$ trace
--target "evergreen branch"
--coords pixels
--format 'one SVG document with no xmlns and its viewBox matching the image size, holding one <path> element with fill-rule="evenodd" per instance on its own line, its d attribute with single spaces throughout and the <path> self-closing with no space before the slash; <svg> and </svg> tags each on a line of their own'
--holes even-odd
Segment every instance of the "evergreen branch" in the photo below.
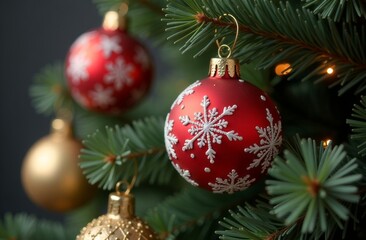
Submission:
<svg viewBox="0 0 366 240">
<path fill-rule="evenodd" d="M 358 201 L 357 188 L 355 185 L 363 176 L 354 172 L 357 167 L 356 158 L 345 162 L 346 154 L 343 150 L 343 146 L 337 146 L 333 148 L 329 145 L 325 150 L 321 144 L 318 150 L 316 146 L 315 141 L 309 140 L 301 140 L 301 152 L 302 158 L 298 158 L 295 154 L 287 150 L 284 152 L 286 161 L 279 157 L 275 160 L 274 165 L 268 173 L 277 180 L 267 180 L 267 189 L 270 195 L 273 195 L 270 202 L 275 205 L 273 211 L 279 218 L 285 217 L 285 224 L 291 224 L 296 221 L 299 217 L 304 216 L 304 220 L 302 226 L 302 233 L 312 232 L 319 227 L 319 230 L 323 232 L 327 231 L 327 220 L 336 223 L 342 228 L 342 220 L 347 220 L 349 216 L 349 211 L 341 202 L 347 202 L 354 203 Z"/>
<path fill-rule="evenodd" d="M 347 119 L 347 124 L 349 124 L 352 128 L 352 133 L 351 138 L 360 142 L 357 147 L 358 147 L 360 155 L 365 156 L 366 154 L 366 97 L 364 96 L 363 96 L 360 101 L 360 105 L 354 105 L 353 111 L 352 115 L 353 119 Z"/>
<path fill-rule="evenodd" d="M 260 200 L 255 207 L 251 206 L 250 204 L 246 204 L 245 208 L 238 206 L 239 212 L 229 211 L 231 218 L 225 218 L 218 223 L 227 229 L 223 230 L 215 232 L 221 235 L 220 239 L 235 240 L 243 239 L 258 240 L 266 239 L 267 240 L 272 240 L 277 239 L 278 236 L 285 235 L 285 232 L 291 228 L 289 227 L 283 227 L 283 222 L 274 215 L 270 213 L 272 208 L 270 205 Z"/>
<path fill-rule="evenodd" d="M 231 14 L 235 16 L 239 23 L 240 34 L 237 45 L 238 50 L 235 55 L 243 62 L 256 61 L 258 69 L 267 69 L 283 61 L 290 62 L 293 70 L 289 78 L 294 78 L 302 74 L 307 76 L 304 80 L 311 78 L 321 82 L 328 78 L 325 73 L 326 66 L 336 66 L 337 78 L 332 85 L 341 85 L 340 95 L 357 85 L 356 94 L 366 89 L 366 84 L 363 80 L 366 76 L 366 55 L 363 47 L 366 43 L 364 35 L 364 29 L 360 30 L 350 25 L 343 25 L 340 31 L 331 19 L 323 19 L 314 15 L 306 9 L 296 9 L 289 3 L 276 5 L 273 1 L 241 0 L 217 0 L 213 1 L 195 0 L 181 1 L 170 1 L 166 10 L 167 31 L 174 31 L 170 38 L 178 39 L 174 42 L 186 41 L 181 49 L 184 53 L 194 47 L 202 47 L 198 54 L 207 49 L 209 44 L 226 36 L 234 35 L 235 24 L 223 18 L 219 19 L 229 9 Z M 215 28 L 220 29 L 214 37 Z M 319 65 L 314 69 L 314 64 Z"/>
<path fill-rule="evenodd" d="M 162 10 L 162 6 L 161 8 L 163 2 L 165 3 L 165 1 L 158 1 L 160 4 L 159 6 L 157 3 L 153 3 L 153 1 L 149 0 L 139 0 L 136 2 L 138 2 L 142 5 L 159 15 L 163 16 L 164 14 Z"/>
<path fill-rule="evenodd" d="M 322 18 L 330 18 L 337 22 L 344 20 L 347 22 L 355 22 L 361 19 L 366 19 L 366 7 L 365 3 L 361 0 L 322 0 L 321 2 L 318 0 L 301 0 L 306 2 L 303 7 L 308 7 L 313 9 L 312 11 L 316 14 L 320 14 Z"/>
<path fill-rule="evenodd" d="M 0 239 L 6 239 L 13 240 L 11 239 L 22 240 L 48 240 L 52 235 L 52 239 L 59 240 L 63 240 L 67 239 L 67 235 L 65 230 L 61 224 L 37 219 L 33 216 L 31 216 L 24 214 L 10 215 L 12 214 L 6 214 L 3 219 L 0 223 Z"/>
<path fill-rule="evenodd" d="M 132 126 L 126 125 L 123 127 L 116 126 L 115 128 L 106 127 L 105 133 L 98 131 L 91 135 L 83 142 L 86 148 L 82 150 L 80 166 L 86 176 L 92 184 L 98 183 L 104 189 L 112 189 L 119 180 L 126 179 L 131 179 L 134 173 L 134 164 L 132 160 L 137 159 L 139 167 L 138 181 L 148 180 L 151 183 L 167 183 L 171 178 L 174 172 L 166 153 L 163 136 L 164 123 L 163 119 L 151 118 L 132 122 Z"/>
<path fill-rule="evenodd" d="M 232 195 L 216 194 L 193 187 L 188 188 L 168 199 L 157 207 L 149 212 L 146 218 L 149 224 L 161 235 L 163 239 L 174 239 L 175 236 L 179 236 L 183 232 L 191 231 L 194 229 L 205 229 L 209 228 L 211 224 L 230 208 L 246 201 L 253 195 L 257 193 L 261 185 L 257 185 L 243 192 L 236 193 Z"/>
<path fill-rule="evenodd" d="M 42 113 L 49 115 L 55 111 L 59 108 L 71 105 L 72 101 L 71 97 L 68 90 L 66 86 L 66 81 L 64 75 L 64 67 L 62 63 L 58 63 L 44 67 L 35 77 L 33 85 L 30 88 L 30 96 L 31 94 L 33 104 L 36 108 L 37 112 Z"/>
<path fill-rule="evenodd" d="M 222 226 L 226 228 L 225 230 L 216 231 L 217 234 L 221 234 L 220 239 L 233 240 L 245 239 L 262 240 L 301 239 L 330 239 L 334 226 L 328 224 L 327 229 L 328 231 L 324 233 L 318 229 L 310 234 L 305 234 L 301 233 L 301 225 L 304 221 L 304 217 L 300 217 L 290 224 L 285 225 L 283 220 L 273 215 L 271 206 L 267 203 L 267 199 L 263 199 L 266 201 L 258 200 L 255 208 L 247 203 L 244 208 L 239 206 L 238 205 L 239 212 L 229 211 L 232 218 L 224 218 L 224 220 L 219 222 Z"/>
</svg>

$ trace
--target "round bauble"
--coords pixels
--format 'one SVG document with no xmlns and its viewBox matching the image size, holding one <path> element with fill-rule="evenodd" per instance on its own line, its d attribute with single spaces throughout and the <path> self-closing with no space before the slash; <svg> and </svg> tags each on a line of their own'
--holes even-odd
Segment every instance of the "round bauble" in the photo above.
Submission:
<svg viewBox="0 0 366 240">
<path fill-rule="evenodd" d="M 22 184 L 29 198 L 38 205 L 51 211 L 64 212 L 77 208 L 85 203 L 93 197 L 95 190 L 86 180 L 78 164 L 78 155 L 83 145 L 71 135 L 71 128 L 68 122 L 60 119 L 55 119 L 52 124 L 53 132 L 36 142 L 30 149 L 27 154 L 23 163 L 21 172 Z"/>
<path fill-rule="evenodd" d="M 128 34 L 126 30 L 118 29 L 110 29 L 100 28 L 83 34 L 72 44 L 66 59 L 66 75 L 70 91 L 73 97 L 80 105 L 89 110 L 104 113 L 117 114 L 129 109 L 135 105 L 147 94 L 151 84 L 153 75 L 152 61 L 144 46 L 134 38 Z"/>
<path fill-rule="evenodd" d="M 93 220 L 84 227 L 76 238 L 76 240 L 109 240 L 114 239 L 137 240 L 153 240 L 158 239 L 153 230 L 142 220 L 134 215 L 134 196 L 127 194 L 111 193 L 109 197 L 108 209 L 108 213 Z"/>
<path fill-rule="evenodd" d="M 165 142 L 167 151 L 173 165 L 183 178 L 193 185 L 201 187 L 216 193 L 231 193 L 245 189 L 265 176 L 273 158 L 278 154 L 282 139 L 282 133 L 280 115 L 274 103 L 266 93 L 246 81 L 239 79 L 239 64 L 233 59 L 215 58 L 211 60 L 210 74 L 208 78 L 195 82 L 183 91 L 174 102 L 166 119 L 165 128 Z"/>
</svg>

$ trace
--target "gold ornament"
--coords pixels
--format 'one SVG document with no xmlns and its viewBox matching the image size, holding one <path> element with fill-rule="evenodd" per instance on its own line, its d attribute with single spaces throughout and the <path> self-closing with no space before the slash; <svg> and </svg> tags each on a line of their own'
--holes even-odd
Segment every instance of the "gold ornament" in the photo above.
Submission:
<svg viewBox="0 0 366 240">
<path fill-rule="evenodd" d="M 88 184 L 78 165 L 78 157 L 82 144 L 73 137 L 71 125 L 68 121 L 61 119 L 55 119 L 52 123 L 52 132 L 38 141 L 31 147 L 26 156 L 21 170 L 22 184 L 28 196 L 33 202 L 42 207 L 52 211 L 62 212 L 74 209 L 82 205 L 94 195 L 95 188 Z"/>
<path fill-rule="evenodd" d="M 133 195 L 129 194 L 130 188 L 124 193 L 119 192 L 118 188 L 120 183 L 117 183 L 116 192 L 109 194 L 108 210 L 107 214 L 103 215 L 96 219 L 95 219 L 84 227 L 76 238 L 76 240 L 114 240 L 118 239 L 125 240 L 154 240 L 158 239 L 151 228 L 139 218 L 135 216 L 135 200 Z"/>
</svg>

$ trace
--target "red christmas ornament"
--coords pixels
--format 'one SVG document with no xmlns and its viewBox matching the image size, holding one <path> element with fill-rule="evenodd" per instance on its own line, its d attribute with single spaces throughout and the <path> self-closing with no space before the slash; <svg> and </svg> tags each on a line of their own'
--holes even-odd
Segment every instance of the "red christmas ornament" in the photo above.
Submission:
<svg viewBox="0 0 366 240">
<path fill-rule="evenodd" d="M 280 115 L 275 105 L 266 93 L 246 81 L 239 79 L 239 65 L 236 60 L 228 58 L 212 58 L 210 66 L 210 77 L 197 81 L 184 90 L 174 102 L 166 119 L 165 128 L 165 142 L 167 151 L 173 165 L 183 178 L 193 185 L 210 190 L 215 193 L 231 193 L 246 189 L 265 175 L 274 157 L 278 154 L 282 139 L 282 133 Z"/>
<path fill-rule="evenodd" d="M 107 113 L 119 113 L 132 107 L 146 95 L 150 87 L 153 73 L 151 59 L 144 46 L 131 36 L 124 30 L 122 25 L 116 26 L 116 21 L 122 21 L 115 15 L 111 16 L 115 18 L 111 25 L 110 15 L 107 14 L 105 20 L 108 24 L 101 28 L 82 34 L 73 44 L 70 49 L 66 59 L 66 75 L 71 94 L 76 101 L 82 106 L 89 110 Z"/>
</svg>

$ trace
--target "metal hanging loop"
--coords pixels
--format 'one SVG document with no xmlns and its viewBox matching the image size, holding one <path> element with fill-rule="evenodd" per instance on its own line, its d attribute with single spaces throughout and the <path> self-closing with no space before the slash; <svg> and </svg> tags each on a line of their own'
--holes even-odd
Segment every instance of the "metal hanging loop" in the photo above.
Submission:
<svg viewBox="0 0 366 240">
<path fill-rule="evenodd" d="M 225 38 L 224 37 L 221 41 L 217 40 L 216 39 L 216 43 L 218 48 L 218 56 L 221 58 L 230 58 L 230 57 L 236 46 L 238 38 L 239 32 L 239 25 L 237 20 L 232 14 L 228 14 L 226 13 L 222 15 L 225 17 L 230 17 L 233 21 L 235 24 L 236 28 L 236 32 L 234 41 L 231 47 L 226 44 L 221 44 Z M 220 15 L 219 20 L 221 20 L 222 16 L 221 17 Z M 216 28 L 215 33 L 217 33 L 217 29 Z M 226 48 L 226 53 L 224 52 L 225 50 Z"/>
<path fill-rule="evenodd" d="M 137 161 L 138 160 L 134 159 L 134 174 L 131 180 L 131 182 L 126 181 L 128 180 L 123 180 L 116 183 L 116 185 L 115 189 L 116 193 L 120 195 L 120 194 L 129 195 L 136 182 L 138 173 L 138 166 Z M 126 190 L 125 191 L 121 191 L 123 185 L 124 185 Z"/>
</svg>

